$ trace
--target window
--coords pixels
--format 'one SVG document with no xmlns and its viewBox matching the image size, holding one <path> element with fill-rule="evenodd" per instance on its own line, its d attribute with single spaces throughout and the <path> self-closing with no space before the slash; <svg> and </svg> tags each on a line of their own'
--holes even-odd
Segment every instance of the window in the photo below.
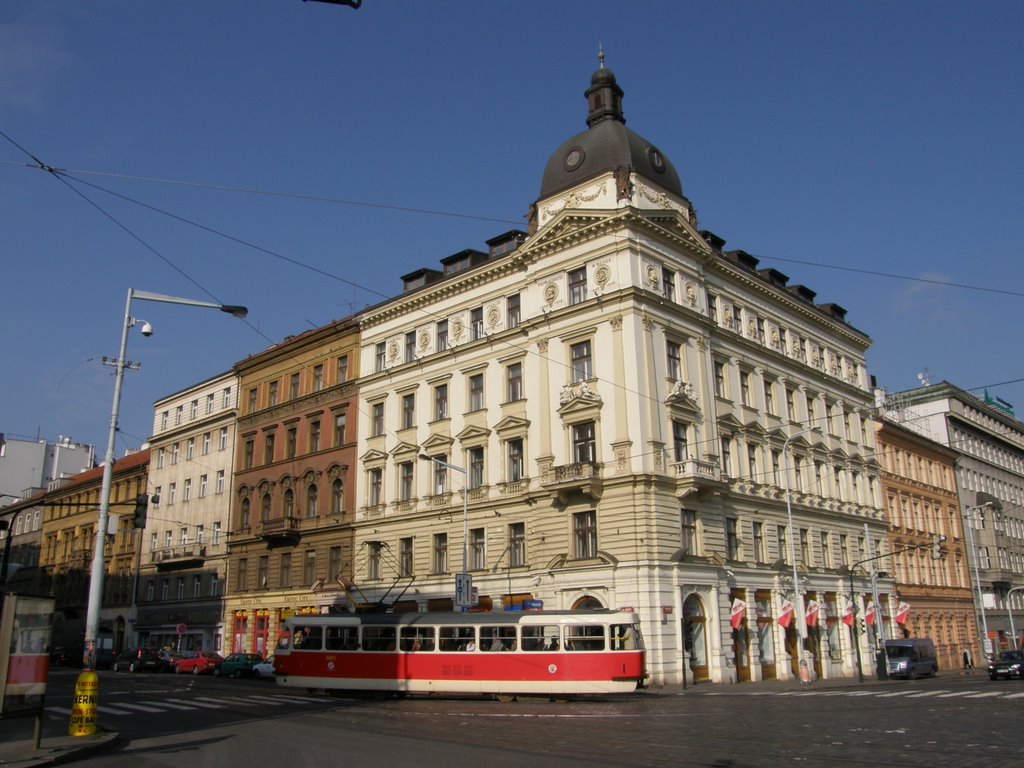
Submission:
<svg viewBox="0 0 1024 768">
<path fill-rule="evenodd" d="M 474 489 L 482 487 L 484 483 L 484 447 L 475 447 L 468 450 L 469 466 L 469 488 Z"/>
<path fill-rule="evenodd" d="M 729 517 L 725 519 L 726 527 L 726 556 L 728 560 L 739 560 L 739 545 L 737 529 L 737 519 Z"/>
<path fill-rule="evenodd" d="M 186 443 L 186 451 L 185 460 L 188 461 L 192 460 L 194 458 L 195 444 L 195 437 L 189 437 Z"/>
<path fill-rule="evenodd" d="M 765 547 L 763 527 L 763 523 L 759 522 L 753 522 L 752 527 L 753 549 L 753 553 L 756 563 L 762 563 L 766 562 Z"/>
<path fill-rule="evenodd" d="M 375 365 L 374 369 L 376 373 L 385 370 L 386 358 L 386 345 L 384 342 L 380 342 L 375 345 L 375 356 L 374 354 Z"/>
<path fill-rule="evenodd" d="M 279 566 L 279 578 L 278 583 L 281 588 L 289 588 L 292 586 L 291 581 L 291 553 L 282 553 L 280 557 Z"/>
<path fill-rule="evenodd" d="M 333 481 L 331 495 L 331 514 L 337 515 L 344 513 L 344 486 L 343 482 L 340 478 Z"/>
<path fill-rule="evenodd" d="M 318 392 L 322 390 L 324 386 L 324 368 L 323 364 L 318 364 L 313 367 L 313 391 Z"/>
<path fill-rule="evenodd" d="M 269 557 L 270 556 L 265 555 L 259 556 L 257 566 L 257 588 L 267 589 L 268 585 Z"/>
<path fill-rule="evenodd" d="M 747 450 L 748 470 L 750 479 L 756 482 L 760 482 L 761 480 L 758 470 L 758 447 L 755 445 L 748 445 Z"/>
<path fill-rule="evenodd" d="M 664 298 L 668 301 L 673 302 L 675 301 L 675 273 L 667 268 L 662 268 L 662 289 Z"/>
<path fill-rule="evenodd" d="M 276 380 L 269 383 L 268 394 L 268 406 L 273 406 L 277 404 L 279 392 L 279 384 Z"/>
<path fill-rule="evenodd" d="M 670 380 L 679 381 L 682 379 L 681 353 L 680 345 L 674 341 L 668 340 L 666 344 L 667 376 Z"/>
<path fill-rule="evenodd" d="M 697 555 L 697 520 L 696 511 L 684 509 L 680 511 L 681 529 L 681 552 L 685 555 Z"/>
<path fill-rule="evenodd" d="M 319 420 L 314 420 L 309 422 L 309 447 L 310 453 L 315 453 L 320 450 L 321 434 L 321 426 Z"/>
<path fill-rule="evenodd" d="M 805 566 L 811 566 L 810 552 L 809 533 L 807 529 L 799 529 L 799 537 L 801 561 Z"/>
<path fill-rule="evenodd" d="M 178 577 L 176 581 L 176 599 L 184 599 L 185 595 L 185 577 Z"/>
<path fill-rule="evenodd" d="M 312 484 L 307 488 L 306 501 L 306 518 L 315 518 L 318 514 L 318 487 L 316 484 Z"/>
<path fill-rule="evenodd" d="M 434 392 L 434 416 L 435 420 L 442 420 L 448 418 L 448 384 L 440 384 L 435 387 Z"/>
<path fill-rule="evenodd" d="M 521 322 L 521 309 L 520 294 L 516 294 L 506 298 L 507 327 L 511 329 L 519 326 Z"/>
<path fill-rule="evenodd" d="M 231 407 L 231 395 L 232 391 L 230 387 L 223 389 L 222 396 L 223 396 L 222 403 L 222 408 L 227 408 Z"/>
<path fill-rule="evenodd" d="M 596 449 L 595 426 L 594 422 L 584 422 L 571 426 L 573 457 L 575 464 L 593 464 L 596 460 Z"/>
<path fill-rule="evenodd" d="M 592 377 L 592 363 L 591 344 L 589 340 L 573 344 L 570 349 L 572 376 L 572 382 L 575 383 L 591 379 Z"/>
<path fill-rule="evenodd" d="M 368 556 L 367 565 L 367 579 L 376 580 L 381 578 L 381 554 L 382 546 L 380 541 L 371 541 L 367 543 Z"/>
<path fill-rule="evenodd" d="M 271 431 L 264 436 L 264 453 L 263 464 L 271 464 L 274 460 L 275 436 Z"/>
<path fill-rule="evenodd" d="M 182 499 L 184 503 L 190 501 L 191 497 L 192 482 L 191 478 L 189 478 L 184 480 L 183 487 L 183 495 Z"/>
<path fill-rule="evenodd" d="M 169 579 L 164 578 L 161 582 L 161 600 L 169 600 Z"/>
<path fill-rule="evenodd" d="M 436 323 L 436 351 L 440 352 L 448 349 L 448 320 L 443 320 Z"/>
<path fill-rule="evenodd" d="M 402 429 L 409 429 L 415 426 L 415 394 L 410 393 L 402 396 Z"/>
<path fill-rule="evenodd" d="M 184 405 L 178 405 L 175 410 L 175 424 L 178 425 L 183 424 Z"/>
<path fill-rule="evenodd" d="M 787 564 L 791 564 L 790 553 L 791 549 L 789 540 L 787 527 L 783 525 L 779 525 L 776 529 L 776 538 L 780 559 Z"/>
<path fill-rule="evenodd" d="M 438 461 L 432 462 L 434 466 L 433 475 L 433 485 L 435 495 L 440 495 L 445 493 L 447 488 L 447 468 L 438 462 L 447 462 L 447 454 L 442 454 L 434 457 Z"/>
<path fill-rule="evenodd" d="M 715 361 L 713 365 L 714 370 L 715 386 L 716 396 L 723 399 L 727 397 L 726 375 L 725 368 L 725 364 L 719 361 Z"/>
<path fill-rule="evenodd" d="M 717 296 L 709 292 L 707 295 L 707 304 L 708 316 L 713 322 L 717 322 Z"/>
<path fill-rule="evenodd" d="M 226 450 L 227 446 L 228 428 L 226 427 L 222 427 L 219 432 L 218 446 L 218 450 L 222 451 Z"/>
<path fill-rule="evenodd" d="M 267 493 L 263 495 L 261 502 L 261 522 L 266 522 L 270 520 L 272 508 L 272 499 L 271 494 Z"/>
<path fill-rule="evenodd" d="M 438 574 L 448 573 L 448 537 L 446 533 L 440 533 L 433 536 L 433 573 Z"/>
<path fill-rule="evenodd" d="M 820 545 L 822 553 L 822 567 L 830 569 L 833 567 L 832 551 L 831 550 L 829 533 L 824 531 L 819 533 L 820 539 Z"/>
<path fill-rule="evenodd" d="M 377 506 L 381 504 L 382 494 L 382 474 L 383 470 L 379 468 L 369 470 L 368 474 L 369 482 L 369 493 L 368 504 L 371 506 Z"/>
<path fill-rule="evenodd" d="M 476 340 L 482 338 L 484 334 L 483 317 L 483 307 L 478 307 L 471 310 L 470 315 L 470 340 Z"/>
<path fill-rule="evenodd" d="M 180 451 L 179 450 L 179 443 L 173 443 L 171 450 L 171 464 L 174 465 L 178 464 Z"/>
<path fill-rule="evenodd" d="M 298 372 L 291 374 L 289 382 L 289 399 L 293 400 L 299 397 L 300 391 L 300 375 Z"/>
<path fill-rule="evenodd" d="M 672 428 L 673 454 L 673 459 L 676 463 L 684 461 L 688 459 L 687 424 L 680 421 L 672 421 Z"/>
<path fill-rule="evenodd" d="M 250 500 L 247 498 L 242 500 L 240 517 L 241 519 L 241 529 L 244 531 L 249 529 L 250 525 Z"/>
<path fill-rule="evenodd" d="M 257 409 L 257 398 L 258 392 L 256 388 L 251 388 L 248 393 L 248 413 L 254 413 Z"/>
<path fill-rule="evenodd" d="M 581 303 L 586 300 L 587 288 L 587 275 L 585 266 L 568 272 L 569 305 L 573 305 Z"/>
<path fill-rule="evenodd" d="M 168 426 L 168 421 L 169 415 L 168 411 L 161 412 L 160 429 L 162 430 L 166 430 Z"/>
<path fill-rule="evenodd" d="M 785 391 L 787 414 L 790 421 L 796 421 L 796 402 L 795 393 L 793 389 L 786 387 Z"/>
<path fill-rule="evenodd" d="M 507 402 L 513 402 L 523 399 L 523 378 L 522 363 L 516 363 L 508 364 L 506 369 L 507 387 Z"/>
<path fill-rule="evenodd" d="M 215 493 L 218 494 L 223 493 L 224 489 L 225 481 L 225 470 L 222 469 L 217 471 L 215 478 Z"/>
<path fill-rule="evenodd" d="M 774 415 L 776 412 L 773 392 L 774 382 L 768 380 L 764 380 L 764 391 L 765 407 L 766 413 Z"/>
<path fill-rule="evenodd" d="M 240 591 L 244 591 L 248 590 L 248 558 L 240 558 L 238 561 L 236 570 L 237 578 L 237 589 Z"/>
<path fill-rule="evenodd" d="M 210 590 L 209 595 L 212 597 L 218 597 L 220 594 L 220 580 L 218 575 L 215 573 L 211 575 L 210 584 Z"/>
<path fill-rule="evenodd" d="M 753 406 L 753 401 L 750 384 L 751 386 L 752 373 L 748 371 L 740 371 L 741 399 L 742 404 L 746 406 Z"/>
<path fill-rule="evenodd" d="M 340 384 L 348 381 L 349 375 L 349 360 L 347 355 L 341 355 L 336 360 L 336 379 L 338 384 Z"/>
<path fill-rule="evenodd" d="M 469 568 L 472 570 L 482 570 L 486 568 L 485 535 L 485 528 L 474 528 L 469 531 L 469 555 L 470 559 Z"/>
<path fill-rule="evenodd" d="M 202 440 L 202 445 L 201 449 L 202 455 L 208 455 L 210 452 L 212 440 L 211 439 L 211 432 L 203 433 Z"/>
<path fill-rule="evenodd" d="M 414 470 L 412 462 L 404 462 L 399 465 L 399 501 L 407 501 L 411 500 L 413 496 L 414 478 Z"/>
<path fill-rule="evenodd" d="M 176 483 L 170 483 L 168 487 L 168 491 L 167 504 L 174 504 L 176 499 Z"/>
<path fill-rule="evenodd" d="M 305 551 L 303 561 L 303 585 L 309 586 L 316 578 L 316 551 L 312 549 Z"/>
<path fill-rule="evenodd" d="M 478 411 L 484 409 L 484 379 L 483 374 L 475 374 L 469 377 L 469 411 Z"/>
<path fill-rule="evenodd" d="M 579 559 L 591 559 L 597 556 L 597 547 L 596 512 L 592 511 L 573 513 L 573 526 L 574 558 Z"/>
<path fill-rule="evenodd" d="M 402 537 L 399 542 L 399 575 L 402 577 L 411 577 L 413 574 L 413 537 Z"/>
<path fill-rule="evenodd" d="M 507 440 L 507 482 L 519 482 L 523 477 L 524 462 L 523 441 L 521 438 Z"/>
<path fill-rule="evenodd" d="M 287 429 L 286 434 L 286 458 L 291 459 L 295 458 L 297 449 L 297 428 L 293 426 Z"/>
<path fill-rule="evenodd" d="M 329 580 L 335 580 L 341 575 L 342 559 L 342 546 L 331 546 L 328 551 L 328 572 L 327 576 Z"/>
<path fill-rule="evenodd" d="M 157 454 L 157 469 L 163 469 L 165 462 L 165 458 L 166 452 L 164 448 L 159 448 Z"/>
<path fill-rule="evenodd" d="M 381 436 L 384 432 L 384 405 L 381 401 L 371 406 L 371 436 Z"/>
<path fill-rule="evenodd" d="M 405 334 L 404 341 L 404 358 L 405 362 L 415 362 L 416 335 L 416 331 L 410 331 Z"/>
<path fill-rule="evenodd" d="M 344 412 L 335 414 L 334 422 L 334 446 L 337 447 L 343 445 L 345 441 L 345 434 L 347 423 L 347 414 Z"/>
<path fill-rule="evenodd" d="M 521 567 L 526 565 L 525 552 L 526 535 L 525 534 L 525 523 L 512 523 L 508 525 L 509 549 L 508 561 L 510 567 Z"/>
</svg>

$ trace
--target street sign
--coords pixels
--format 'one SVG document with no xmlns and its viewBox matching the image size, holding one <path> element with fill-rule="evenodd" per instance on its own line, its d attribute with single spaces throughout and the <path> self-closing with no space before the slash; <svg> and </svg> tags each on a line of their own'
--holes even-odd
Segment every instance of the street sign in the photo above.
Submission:
<svg viewBox="0 0 1024 768">
<path fill-rule="evenodd" d="M 472 607 L 473 602 L 472 597 L 472 576 L 467 573 L 456 573 L 455 596 L 455 607 L 463 609 Z"/>
<path fill-rule="evenodd" d="M 187 630 L 187 626 L 183 623 L 179 623 L 176 628 L 178 636 L 185 634 Z"/>
</svg>

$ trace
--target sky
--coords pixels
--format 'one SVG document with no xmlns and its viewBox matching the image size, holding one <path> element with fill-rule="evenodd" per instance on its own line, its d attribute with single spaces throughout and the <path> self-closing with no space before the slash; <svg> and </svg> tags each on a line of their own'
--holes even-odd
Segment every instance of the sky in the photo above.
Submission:
<svg viewBox="0 0 1024 768">
<path fill-rule="evenodd" d="M 229 370 L 234 363 L 281 340 L 400 294 L 402 276 L 524 224 L 549 155 L 567 138 L 585 129 L 587 87 L 601 48 L 622 89 L 626 124 L 672 159 L 702 226 L 817 293 L 816 301 L 846 307 L 848 322 L 873 339 L 867 363 L 879 386 L 894 392 L 941 380 L 1012 403 L 1024 415 L 1024 367 L 1020 340 L 1024 285 L 1024 129 L 1024 2 L 995 0 L 969 4 L 940 0 L 862 1 L 519 0 L 364 0 L 359 9 L 301 0 L 4 0 L 0 5 L 0 275 L 4 313 L 0 342 L 0 431 L 14 437 L 76 440 L 106 450 L 114 371 L 101 360 L 117 356 L 128 289 L 249 307 L 245 321 L 206 309 L 135 300 L 131 314 L 154 327 L 152 338 L 130 333 L 127 358 L 141 366 L 125 373 L 116 453 L 138 447 L 152 434 L 154 401 Z"/>
</svg>

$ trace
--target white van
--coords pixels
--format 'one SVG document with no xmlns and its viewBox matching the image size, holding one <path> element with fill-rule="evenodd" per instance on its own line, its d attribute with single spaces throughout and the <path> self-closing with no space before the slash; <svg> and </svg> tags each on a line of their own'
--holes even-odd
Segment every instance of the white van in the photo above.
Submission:
<svg viewBox="0 0 1024 768">
<path fill-rule="evenodd" d="M 938 669 L 935 649 L 931 640 L 926 638 L 885 639 L 885 650 L 887 662 L 887 670 L 890 677 L 903 677 L 911 679 L 921 676 L 936 676 Z"/>
</svg>

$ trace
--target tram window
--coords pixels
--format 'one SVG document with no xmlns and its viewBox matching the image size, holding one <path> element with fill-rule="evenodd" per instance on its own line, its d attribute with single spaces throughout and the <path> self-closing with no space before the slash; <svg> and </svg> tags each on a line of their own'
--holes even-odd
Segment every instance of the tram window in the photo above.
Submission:
<svg viewBox="0 0 1024 768">
<path fill-rule="evenodd" d="M 616 651 L 629 651 L 638 649 L 637 632 L 632 624 L 619 624 L 610 626 L 611 639 L 611 650 Z"/>
<path fill-rule="evenodd" d="M 325 643 L 326 649 L 330 651 L 348 651 L 358 649 L 358 627 L 354 626 L 332 626 L 327 628 Z"/>
<path fill-rule="evenodd" d="M 363 649 L 369 651 L 394 651 L 396 642 L 396 628 L 393 626 L 364 626 L 362 635 L 363 639 L 362 644 Z"/>
<path fill-rule="evenodd" d="M 320 626 L 300 626 L 294 627 L 292 638 L 292 644 L 294 649 L 309 650 L 321 650 L 323 641 L 323 628 Z"/>
<path fill-rule="evenodd" d="M 516 637 L 516 627 L 512 625 L 497 625 L 493 626 L 481 626 L 480 631 L 480 648 L 484 651 L 515 651 L 517 646 Z"/>
<path fill-rule="evenodd" d="M 571 625 L 566 627 L 566 649 L 572 651 L 602 651 L 605 647 L 604 627 L 600 625 Z"/>
<path fill-rule="evenodd" d="M 475 650 L 475 628 L 471 626 L 445 626 L 440 628 L 440 650 L 443 652 L 453 652 L 471 650 Z"/>
<path fill-rule="evenodd" d="M 433 651 L 435 646 L 435 629 L 432 627 L 401 627 L 401 633 L 400 650 L 408 652 L 424 652 Z"/>
<path fill-rule="evenodd" d="M 524 625 L 521 629 L 523 651 L 555 651 L 559 649 L 559 641 L 560 629 L 558 625 Z"/>
</svg>

